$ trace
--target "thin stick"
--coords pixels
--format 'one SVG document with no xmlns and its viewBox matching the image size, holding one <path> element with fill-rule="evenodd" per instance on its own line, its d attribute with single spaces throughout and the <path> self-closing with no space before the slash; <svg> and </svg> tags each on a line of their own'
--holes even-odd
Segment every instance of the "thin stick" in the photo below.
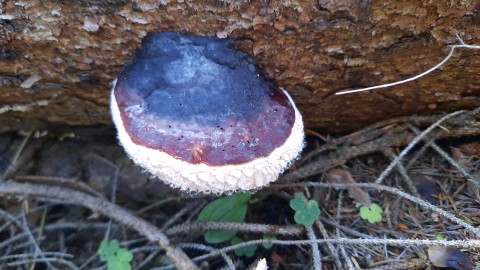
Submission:
<svg viewBox="0 0 480 270">
<path fill-rule="evenodd" d="M 405 183 L 412 194 L 417 197 L 421 198 L 421 195 L 419 194 L 417 189 L 415 185 L 409 176 L 408 173 L 406 169 L 403 165 L 401 161 L 399 161 L 396 166 L 398 171 L 402 177 Z M 384 149 L 384 154 L 393 161 L 396 157 L 395 153 L 394 153 L 393 149 L 389 148 L 385 148 L 387 149 Z"/>
<path fill-rule="evenodd" d="M 65 230 L 67 229 L 71 230 L 74 229 L 78 230 L 87 229 L 98 229 L 102 230 L 107 227 L 107 223 L 86 223 L 78 222 L 80 223 L 70 222 L 55 224 L 44 225 L 43 231 Z M 28 236 L 29 235 L 25 232 L 21 233 L 18 233 L 2 242 L 0 242 L 0 250 Z M 42 228 L 35 228 L 31 230 L 32 234 L 38 233 Z M 0 211 L 1 214 L 1 208 Z"/>
<path fill-rule="evenodd" d="M 413 202 L 425 208 L 438 213 L 439 214 L 455 223 L 464 227 L 478 238 L 480 238 L 480 229 L 477 228 L 471 225 L 452 214 L 432 204 L 425 200 L 415 197 L 400 190 L 396 188 L 386 186 L 373 183 L 366 183 L 344 184 L 316 183 L 318 182 L 308 182 L 304 183 L 282 184 L 274 184 L 270 187 L 303 187 L 307 186 L 318 187 L 327 187 L 341 189 L 347 189 L 353 187 L 367 188 L 376 190 L 389 192 L 397 195 L 403 198 Z"/>
<path fill-rule="evenodd" d="M 464 41 L 460 39 L 461 45 L 451 45 L 449 54 L 439 63 L 433 67 L 422 73 L 404 80 L 394 82 L 380 85 L 358 89 L 350 90 L 346 90 L 335 93 L 336 95 L 340 95 L 367 91 L 377 89 L 385 88 L 406 83 L 420 78 L 434 71 L 439 68 L 447 62 L 452 56 L 456 48 L 475 49 L 480 49 L 480 46 L 474 45 L 467 45 L 462 42 Z"/>
<path fill-rule="evenodd" d="M 48 259 L 47 258 L 39 246 L 29 227 L 25 216 L 24 207 L 22 206 L 21 214 L 22 226 L 23 230 L 27 233 L 29 240 L 33 245 L 35 249 L 33 259 L 32 257 L 31 264 L 32 262 L 30 269 L 34 269 L 37 260 L 37 256 L 40 255 L 41 259 L 46 259 Z M 47 260 L 45 260 L 46 264 L 52 269 L 56 270 L 58 268 L 56 268 Z"/>
<path fill-rule="evenodd" d="M 181 233 L 191 233 L 192 231 L 201 232 L 209 231 L 214 230 L 232 230 L 245 232 L 262 233 L 269 233 L 277 235 L 282 235 L 293 236 L 303 234 L 305 231 L 303 226 L 297 225 L 273 225 L 261 224 L 247 223 L 225 222 L 197 222 L 195 223 L 178 225 L 169 229 L 165 230 L 165 235 L 173 235 Z"/>
<path fill-rule="evenodd" d="M 213 248 L 212 247 L 200 244 L 188 243 L 189 244 L 184 244 L 180 245 L 182 248 L 193 249 L 199 250 L 212 252 L 217 250 Z M 231 270 L 235 270 L 236 269 L 234 264 L 230 257 L 226 254 L 226 253 L 222 252 L 220 254 L 227 264 L 227 269 Z"/>
<path fill-rule="evenodd" d="M 446 115 L 437 121 L 413 139 L 409 144 L 389 165 L 382 173 L 377 179 L 375 182 L 376 184 L 380 184 L 384 179 L 398 163 L 416 144 L 420 141 L 430 132 L 444 121 L 452 117 L 464 112 L 465 111 L 457 111 Z"/>
<path fill-rule="evenodd" d="M 454 160 L 433 141 L 429 144 L 439 155 L 440 155 L 466 177 L 467 181 L 468 181 L 473 184 L 476 188 L 480 188 L 480 183 L 479 179 L 471 174 L 457 162 Z M 417 128 L 412 125 L 408 125 L 417 135 L 420 131 Z"/>
<path fill-rule="evenodd" d="M 411 245 L 420 247 L 427 246 L 447 246 L 471 249 L 480 247 L 480 240 L 433 240 L 391 239 L 375 238 L 369 239 L 334 238 L 336 239 L 297 240 L 282 240 L 264 239 L 248 241 L 222 248 L 205 255 L 199 256 L 193 259 L 195 261 L 199 261 L 220 255 L 220 254 L 232 251 L 239 248 L 243 248 L 251 245 L 272 244 L 285 246 L 300 245 L 311 245 L 312 243 L 321 244 L 332 243 L 332 244 L 355 245 L 387 245 L 399 247 L 411 246 Z"/>
<path fill-rule="evenodd" d="M 4 181 L 2 180 L 6 178 L 14 171 L 15 171 L 16 164 L 22 152 L 30 138 L 33 133 L 33 130 L 30 130 L 27 134 L 23 139 L 20 144 L 20 145 L 12 158 L 12 159 L 9 165 L 5 171 L 2 177 L 3 179 L 0 178 L 0 181 Z"/>
<path fill-rule="evenodd" d="M 313 266 L 315 270 L 321 270 L 322 268 L 322 263 L 319 249 L 317 243 L 312 243 L 311 246 L 312 250 Z M 312 227 L 306 227 L 307 231 L 307 234 L 310 240 L 315 240 L 317 239 Z"/>
<path fill-rule="evenodd" d="M 77 270 L 78 268 L 74 264 L 67 260 L 60 258 L 37 258 L 35 262 L 37 263 L 39 262 L 43 262 L 48 265 L 52 263 L 62 264 L 68 266 L 72 269 Z M 20 266 L 26 264 L 33 263 L 32 259 L 28 259 L 13 261 L 15 262 L 9 262 L 5 264 L 10 267 Z"/>
<path fill-rule="evenodd" d="M 166 254 L 175 264 L 180 269 L 199 269 L 182 250 L 171 245 L 169 240 L 165 234 L 156 227 L 148 222 L 134 215 L 129 211 L 119 206 L 100 198 L 97 198 L 87 194 L 65 188 L 41 185 L 26 184 L 11 182 L 4 182 L 0 184 L 0 195 L 7 195 L 11 194 L 26 195 L 45 196 L 65 200 L 76 204 L 81 205 L 101 214 L 129 227 L 134 229 L 141 234 L 146 237 L 152 242 L 156 243 L 166 250 Z"/>
<path fill-rule="evenodd" d="M 343 199 L 344 190 L 341 190 L 339 193 L 337 204 L 336 221 L 341 227 L 340 223 L 341 217 L 341 211 Z M 354 270 L 355 268 L 345 249 L 344 245 L 339 245 L 340 250 L 347 264 L 349 270 Z M 340 228 L 336 225 L 335 228 L 337 238 L 340 238 Z"/>
<path fill-rule="evenodd" d="M 341 263 L 339 255 L 337 250 L 333 244 L 329 243 L 327 246 L 330 251 L 331 254 L 336 265 L 338 270 L 342 270 L 344 269 L 342 264 Z M 321 219 L 316 219 L 315 222 L 315 224 L 318 228 L 321 234 L 325 239 L 330 238 L 323 224 L 320 220 Z"/>
</svg>

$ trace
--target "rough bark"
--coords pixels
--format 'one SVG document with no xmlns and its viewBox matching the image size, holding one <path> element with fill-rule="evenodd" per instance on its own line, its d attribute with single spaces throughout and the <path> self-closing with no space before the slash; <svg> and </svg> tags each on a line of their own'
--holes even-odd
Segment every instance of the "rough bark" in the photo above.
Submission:
<svg viewBox="0 0 480 270">
<path fill-rule="evenodd" d="M 327 131 L 349 131 L 377 121 L 399 115 L 428 114 L 478 107 L 480 103 L 480 51 L 460 49 L 443 68 L 417 81 L 389 89 L 366 93 L 337 96 L 331 95 L 339 90 L 375 85 L 407 78 L 431 67 L 444 58 L 448 52 L 447 45 L 457 43 L 456 33 L 470 44 L 480 44 L 480 3 L 475 0 L 428 1 L 386 0 L 377 1 L 361 0 L 288 0 L 283 1 L 207 0 L 190 1 L 186 0 L 80 0 L 74 1 L 0 0 L 0 124 L 0 132 L 56 124 L 81 125 L 110 124 L 109 107 L 109 86 L 146 34 L 164 31 L 176 31 L 190 34 L 236 38 L 241 49 L 251 54 L 260 66 L 281 86 L 289 90 L 304 116 L 308 128 L 321 128 Z"/>
</svg>

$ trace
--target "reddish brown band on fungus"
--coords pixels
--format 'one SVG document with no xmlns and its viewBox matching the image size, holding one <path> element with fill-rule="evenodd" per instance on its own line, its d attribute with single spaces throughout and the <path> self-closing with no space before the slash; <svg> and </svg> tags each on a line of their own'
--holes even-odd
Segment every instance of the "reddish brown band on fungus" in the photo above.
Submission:
<svg viewBox="0 0 480 270">
<path fill-rule="evenodd" d="M 260 157 L 266 157 L 276 148 L 283 144 L 290 134 L 295 119 L 294 110 L 283 92 L 277 89 L 272 89 L 270 95 L 265 95 L 261 101 L 263 105 L 257 108 L 256 116 L 249 120 L 241 116 L 227 117 L 216 123 L 216 126 L 202 127 L 195 123 L 188 125 L 172 121 L 166 121 L 154 115 L 148 115 L 148 112 L 141 112 L 129 109 L 131 105 L 141 103 L 139 96 L 126 94 L 121 84 L 117 84 L 115 88 L 115 95 L 124 125 L 134 143 L 162 151 L 176 158 L 193 164 L 202 163 L 213 166 L 220 166 L 228 164 L 242 164 Z M 191 132 L 197 134 L 201 129 L 207 137 L 199 138 L 188 136 Z M 170 130 L 177 130 L 184 135 L 171 134 Z M 230 134 L 224 139 L 217 139 L 221 135 Z M 142 117 L 145 121 L 139 121 Z"/>
<path fill-rule="evenodd" d="M 194 164 L 202 163 L 213 166 L 232 165 L 247 163 L 256 159 L 269 156 L 276 148 L 283 145 L 290 135 L 295 121 L 295 109 L 284 92 L 260 75 L 250 56 L 235 49 L 233 40 L 210 37 L 201 37 L 187 36 L 177 33 L 160 33 L 146 38 L 142 46 L 136 53 L 131 64 L 127 65 L 114 86 L 114 96 L 126 131 L 133 143 L 163 152 L 177 159 Z"/>
</svg>

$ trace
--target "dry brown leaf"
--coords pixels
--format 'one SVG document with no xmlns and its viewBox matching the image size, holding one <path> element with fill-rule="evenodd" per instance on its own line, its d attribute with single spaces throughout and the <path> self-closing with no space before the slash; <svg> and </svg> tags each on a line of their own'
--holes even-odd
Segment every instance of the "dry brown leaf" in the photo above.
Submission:
<svg viewBox="0 0 480 270">
<path fill-rule="evenodd" d="M 471 162 L 467 156 L 461 148 L 457 148 L 451 147 L 451 153 L 452 157 L 457 163 L 468 171 L 470 171 L 472 170 L 472 166 Z"/>
<path fill-rule="evenodd" d="M 467 148 L 469 146 L 473 146 L 469 144 L 465 144 L 463 145 L 462 145 L 458 148 L 451 147 L 451 153 L 452 157 L 458 164 L 460 166 L 473 175 L 474 179 L 479 179 L 480 176 L 479 173 L 474 170 L 474 165 L 473 167 L 472 160 L 468 157 L 472 155 L 473 154 L 471 153 L 476 151 L 476 149 L 474 150 Z M 471 181 L 467 181 L 467 185 L 469 190 L 473 193 L 476 194 L 480 193 L 480 190 L 477 185 L 473 184 Z"/>
<path fill-rule="evenodd" d="M 462 151 L 462 152 L 466 154 L 471 156 L 480 154 L 480 142 L 476 141 L 475 142 L 467 143 L 463 144 L 457 147 Z"/>
<path fill-rule="evenodd" d="M 434 266 L 439 267 L 444 267 L 442 268 L 448 267 L 457 270 L 473 270 L 474 266 L 468 255 L 463 252 L 455 247 L 435 246 L 430 246 L 428 249 L 428 255 L 429 259 Z"/>
<path fill-rule="evenodd" d="M 336 168 L 331 170 L 327 174 L 330 183 L 335 184 L 356 184 L 356 182 L 348 171 L 343 169 Z M 368 192 L 358 187 L 353 186 L 348 188 L 349 197 L 353 199 L 355 204 L 360 205 L 364 205 L 370 208 L 371 202 Z"/>
<path fill-rule="evenodd" d="M 412 175 L 412 180 L 415 184 L 418 192 L 423 198 L 432 204 L 436 204 L 438 200 L 437 201 L 437 197 L 441 194 L 441 190 L 439 186 L 434 180 L 427 176 L 423 175 L 414 175 L 413 177 Z"/>
</svg>

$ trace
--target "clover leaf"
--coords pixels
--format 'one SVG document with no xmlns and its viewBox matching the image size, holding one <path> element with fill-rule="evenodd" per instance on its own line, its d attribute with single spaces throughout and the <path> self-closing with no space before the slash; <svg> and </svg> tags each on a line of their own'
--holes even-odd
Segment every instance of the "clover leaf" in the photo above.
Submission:
<svg viewBox="0 0 480 270">
<path fill-rule="evenodd" d="M 251 257 L 254 256 L 255 252 L 257 249 L 257 245 L 250 245 L 244 247 L 238 248 L 234 250 L 235 254 L 240 257 L 241 256 Z M 233 237 L 231 240 L 231 244 L 234 245 L 244 242 L 243 241 L 241 238 L 237 237 Z"/>
<path fill-rule="evenodd" d="M 297 224 L 301 224 L 307 227 L 311 227 L 314 223 L 315 219 L 320 215 L 320 211 L 318 203 L 314 200 L 307 200 L 302 193 L 297 193 L 294 197 L 290 202 L 290 206 L 295 212 L 294 219 Z"/>
<path fill-rule="evenodd" d="M 276 239 L 275 235 L 268 233 L 267 233 L 263 235 L 263 239 L 268 240 L 276 240 L 277 238 Z M 269 249 L 272 248 L 273 244 L 274 243 L 263 243 L 262 245 L 265 249 Z"/>
<path fill-rule="evenodd" d="M 129 250 L 119 247 L 119 242 L 115 239 L 111 241 L 105 240 L 101 242 L 98 252 L 97 252 L 99 256 L 101 261 L 107 262 L 107 270 L 131 270 L 132 268 L 130 263 L 133 258 L 133 254 Z"/>
<path fill-rule="evenodd" d="M 248 193 L 241 193 L 220 198 L 209 203 L 199 214 L 198 220 L 203 221 L 232 222 L 243 222 L 246 216 L 248 203 L 252 195 Z M 208 231 L 204 237 L 207 243 L 218 244 L 230 240 L 236 235 L 237 231 L 233 230 L 216 230 L 212 231 Z"/>
<path fill-rule="evenodd" d="M 382 220 L 382 215 L 383 211 L 381 207 L 375 203 L 371 203 L 370 207 L 364 205 L 360 206 L 360 217 L 365 220 L 373 224 Z"/>
</svg>

